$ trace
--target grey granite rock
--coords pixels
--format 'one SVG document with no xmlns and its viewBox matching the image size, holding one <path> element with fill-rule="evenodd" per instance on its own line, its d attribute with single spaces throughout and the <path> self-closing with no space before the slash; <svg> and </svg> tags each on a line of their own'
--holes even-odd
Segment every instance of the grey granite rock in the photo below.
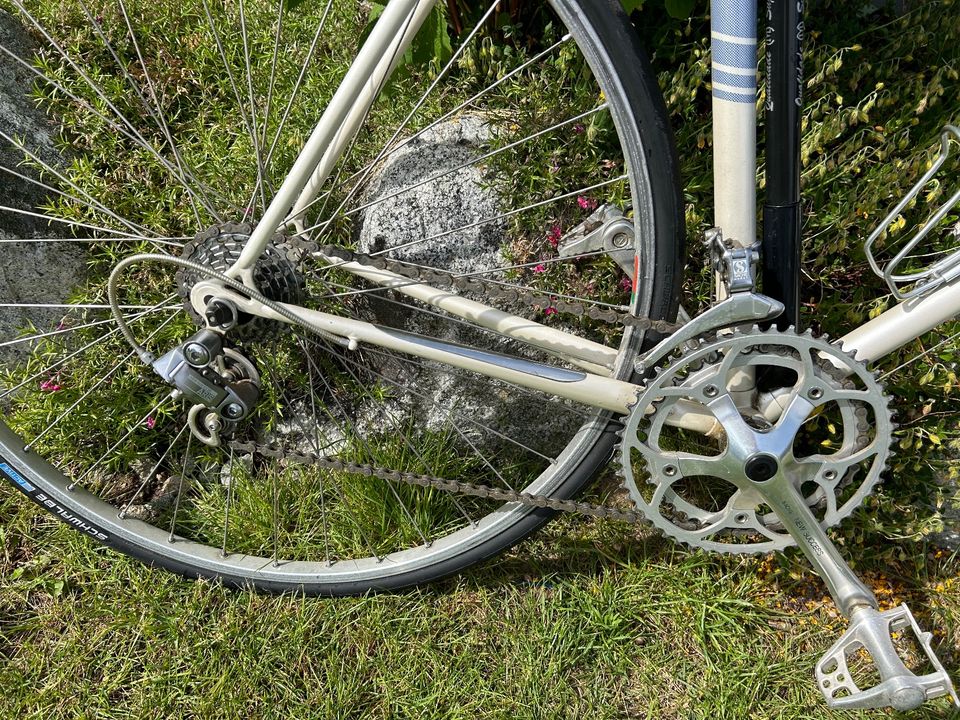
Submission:
<svg viewBox="0 0 960 720">
<path fill-rule="evenodd" d="M 72 244 L 27 242 L 26 240 L 54 236 L 59 229 L 38 218 L 7 211 L 0 211 L 0 241 L 7 241 L 0 244 L 0 286 L 5 303 L 49 303 L 63 300 L 83 277 L 85 254 L 81 246 Z M 28 148 L 51 166 L 62 166 L 64 162 L 55 145 L 57 126 L 35 105 L 30 96 L 35 79 L 33 74 L 8 58 L 0 63 L 0 127 L 7 136 L 21 139 Z M 63 310 L 32 308 L 1 308 L 0 313 L 0 338 L 5 339 L 31 323 L 39 328 L 49 330 L 56 327 L 64 315 Z M 36 185 L 0 170 L 0 205 L 32 211 L 45 200 L 44 191 Z M 32 45 L 30 37 L 16 19 L 0 10 L 0 43 L 21 57 L 30 57 Z M 23 153 L 0 137 L 0 165 L 32 178 L 37 178 L 35 170 L 22 165 Z M 0 348 L 0 363 L 25 356 L 30 348 L 22 344 Z"/>
<path fill-rule="evenodd" d="M 504 265 L 500 250 L 505 238 L 503 221 L 485 222 L 505 211 L 504 203 L 478 166 L 458 167 L 483 153 L 485 145 L 495 131 L 483 116 L 467 114 L 436 126 L 391 154 L 379 169 L 366 194 L 365 202 L 377 202 L 364 213 L 358 243 L 359 251 L 373 254 L 392 247 L 401 247 L 389 253 L 391 259 L 468 274 Z M 544 454 L 557 453 L 583 416 L 508 385 L 434 364 L 388 360 L 380 357 L 375 368 L 396 391 L 393 407 L 374 420 L 381 425 L 398 425 L 413 415 L 434 431 L 454 423 L 485 454 L 502 452 L 512 444 L 496 434 L 522 439 Z M 383 301 L 371 296 L 370 305 L 378 322 L 458 344 L 475 346 L 506 353 L 528 355 L 517 343 L 422 312 L 404 310 L 389 299 L 404 299 L 387 293 Z M 527 315 L 529 309 L 500 307 L 505 310 Z"/>
</svg>

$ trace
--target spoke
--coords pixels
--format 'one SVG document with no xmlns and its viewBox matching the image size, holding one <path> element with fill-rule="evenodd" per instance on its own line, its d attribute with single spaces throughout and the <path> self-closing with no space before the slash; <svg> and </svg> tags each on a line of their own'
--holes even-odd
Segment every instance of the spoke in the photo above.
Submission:
<svg viewBox="0 0 960 720">
<path fill-rule="evenodd" d="M 264 113 L 264 119 L 260 143 L 261 148 L 266 146 L 269 120 L 272 108 L 272 102 L 275 84 L 284 12 L 285 4 L 285 0 L 279 0 L 278 4 L 276 27 L 268 87 Z"/>
<path fill-rule="evenodd" d="M 71 491 L 96 469 L 112 452 L 124 442 L 136 431 L 145 425 L 150 417 L 155 413 L 159 411 L 162 406 L 174 399 L 172 393 L 164 397 L 156 404 L 144 415 L 117 441 L 111 446 L 107 450 L 95 463 L 82 473 L 80 477 L 72 481 L 66 488 Z"/>
<path fill-rule="evenodd" d="M 332 481 L 352 523 L 359 533 L 367 547 L 367 549 L 378 561 L 382 561 L 384 556 L 380 555 L 362 525 L 355 517 L 355 512 L 342 487 L 332 471 L 328 476 Z M 308 364 L 312 369 L 311 374 L 315 371 L 316 376 L 320 378 L 334 402 L 340 409 L 348 424 L 352 424 L 338 396 L 324 374 L 314 364 L 310 353 L 305 353 Z M 304 424 L 303 418 L 296 414 L 296 420 L 304 434 L 309 437 L 310 433 Z M 335 418 L 325 406 L 326 412 L 331 421 L 342 427 L 339 421 Z M 280 388 L 281 395 L 286 399 L 288 406 L 292 405 L 286 391 Z M 319 425 L 314 426 L 314 434 L 319 433 Z M 318 439 L 315 445 L 319 446 Z"/>
<path fill-rule="evenodd" d="M 249 137 L 255 148 L 257 147 L 256 135 L 251 125 L 245 109 L 245 104 L 240 93 L 223 44 L 210 10 L 208 0 L 202 0 L 206 17 L 225 70 L 237 104 L 237 108 Z M 263 178 L 262 173 L 263 169 L 258 155 L 257 159 L 258 184 L 262 184 Z"/>
<path fill-rule="evenodd" d="M 16 140 L 0 130 L 0 137 L 12 146 L 23 152 L 34 162 L 69 186 L 84 197 L 77 197 L 10 168 L 0 165 L 0 170 L 22 180 L 38 186 L 49 192 L 54 193 L 97 212 L 101 212 L 112 218 L 136 235 L 157 236 L 157 233 L 141 225 L 125 220 L 90 195 Z"/>
<path fill-rule="evenodd" d="M 296 98 L 304 82 L 309 66 L 332 6 L 334 0 L 328 0 L 310 46 L 305 56 L 296 82 L 288 100 L 280 122 L 275 132 L 264 163 L 269 166 L 277 145 L 280 139 Z"/>
<path fill-rule="evenodd" d="M 428 547 L 431 542 L 422 530 L 399 495 L 396 490 L 395 483 L 400 481 L 387 481 L 386 485 L 402 511 L 423 541 Z M 369 463 L 375 467 L 380 466 L 375 451 L 365 438 L 357 431 L 356 424 L 345 415 L 353 437 L 361 443 Z M 402 436 L 404 443 L 422 462 L 423 458 L 406 436 Z M 361 378 L 348 366 L 344 367 L 358 385 L 364 384 Z M 384 405 L 383 409 L 391 419 L 393 416 Z M 332 347 L 328 347 L 327 352 L 331 351 Z M 338 403 L 343 411 L 343 405 Z"/>
<path fill-rule="evenodd" d="M 426 459 L 416 446 L 412 443 L 405 433 L 402 440 L 406 446 L 426 469 L 434 475 L 438 474 L 435 465 L 428 463 Z M 421 532 L 412 515 L 405 506 L 394 488 L 392 483 L 388 483 L 392 493 L 411 523 L 415 526 L 423 541 L 428 545 L 432 542 Z M 388 418 L 398 426 L 402 423 L 397 422 L 398 418 L 384 403 L 380 403 Z M 473 520 L 454 497 L 454 503 L 469 524 L 476 524 Z M 346 368 L 357 384 L 362 384 L 361 379 L 348 367 Z M 376 465 L 376 459 L 372 452 L 367 451 L 372 463 Z M 363 443 L 368 446 L 362 438 Z"/>
<path fill-rule="evenodd" d="M 189 423 L 185 423 L 173 440 L 149 472 L 145 476 L 134 494 L 119 512 L 119 518 L 125 519 L 126 513 L 145 488 L 149 482 L 157 472 L 172 450 L 189 427 Z"/>
<path fill-rule="evenodd" d="M 466 161 L 454 167 L 430 176 L 411 185 L 405 186 L 394 192 L 341 213 L 341 217 L 348 217 L 410 192 L 418 188 L 478 164 L 539 137 L 571 124 L 575 123 L 607 108 L 607 104 L 603 103 L 595 108 L 541 130 L 509 144 Z M 322 228 L 317 232 L 322 232 L 324 228 Z"/>
<path fill-rule="evenodd" d="M 455 279 L 479 277 L 509 270 L 576 261 L 605 254 L 605 249 L 583 253 L 575 256 L 550 258 L 526 263 L 450 275 Z M 628 312 L 629 308 L 623 305 L 608 303 L 590 298 L 575 296 L 552 290 L 521 285 L 487 277 L 487 281 L 502 287 L 523 291 L 531 290 L 555 298 L 574 301 L 612 309 L 622 312 Z M 356 295 L 380 293 L 390 290 L 399 290 L 405 287 L 424 284 L 429 284 L 419 280 L 412 280 L 402 283 L 366 288 L 355 288 L 321 280 L 326 286 L 345 288 L 344 292 L 330 293 L 316 297 L 317 300 L 330 299 Z M 398 264 L 423 270 L 444 272 L 441 269 L 408 261 L 392 260 Z M 308 271 L 314 275 L 319 275 L 328 267 L 338 267 L 342 263 L 332 263 L 319 268 L 312 268 Z"/>
<path fill-rule="evenodd" d="M 373 257 L 415 246 L 433 240 L 502 220 L 534 209 L 552 204 L 627 179 L 628 175 L 624 174 L 619 176 L 585 187 L 524 206 L 493 217 L 487 218 L 416 240 L 405 243 L 379 251 L 371 253 Z M 323 223 L 304 230 L 304 234 L 316 231 Z"/>
<path fill-rule="evenodd" d="M 0 303 L 0 307 L 17 308 L 47 308 L 70 309 L 95 309 L 110 310 L 112 306 L 108 304 L 78 304 L 56 303 Z M 119 309 L 131 309 L 135 310 L 146 309 L 168 309 L 179 308 L 179 306 L 172 305 L 168 306 L 146 305 L 119 305 Z"/>
<path fill-rule="evenodd" d="M 53 370 L 65 364 L 73 358 L 81 354 L 90 348 L 105 341 L 112 336 L 120 332 L 119 326 L 112 330 L 99 336 L 90 342 L 54 363 L 35 373 L 15 386 L 0 393 L 0 401 L 13 393 L 17 390 L 45 375 L 47 375 Z M 158 308 L 156 308 L 138 314 L 125 316 L 131 324 L 153 312 Z"/>
<path fill-rule="evenodd" d="M 165 245 L 177 248 L 182 248 L 185 240 L 192 239 L 188 237 L 160 238 L 125 237 L 85 238 L 64 238 L 48 237 L 46 238 L 0 238 L 0 244 L 56 243 L 135 243 L 148 242 L 155 245 Z"/>
<path fill-rule="evenodd" d="M 133 350 L 125 356 L 107 372 L 103 375 L 69 407 L 62 413 L 41 432 L 37 435 L 25 447 L 25 451 L 33 447 L 52 430 L 56 427 L 90 396 L 95 391 L 106 382 L 119 370 L 137 354 L 138 350 Z M 149 336 L 148 339 L 156 334 L 168 323 L 176 316 L 172 316 Z"/>
<path fill-rule="evenodd" d="M 77 227 L 98 232 L 103 232 L 113 236 L 124 236 L 124 233 L 115 229 L 106 228 L 99 226 L 51 216 L 44 214 L 12 207 L 0 205 L 0 211 L 13 213 L 37 218 L 45 221 L 58 223 L 72 227 Z M 152 240 L 148 237 L 139 237 L 134 235 L 126 236 L 131 240 L 138 240 L 144 242 L 149 242 Z M 162 252 L 166 252 L 162 248 L 158 248 Z"/>
<path fill-rule="evenodd" d="M 463 414 L 456 412 L 451 409 L 443 408 L 449 415 L 474 426 L 483 431 L 500 438 L 552 464 L 555 463 L 554 459 L 498 431 L 493 428 Z M 436 401 L 424 394 L 410 388 L 368 367 L 361 365 L 350 357 L 332 348 L 327 351 L 345 362 L 367 372 L 391 385 L 422 399 L 426 400 L 436 406 Z M 367 352 L 392 359 L 405 359 L 398 356 L 370 348 L 366 348 Z"/>
<path fill-rule="evenodd" d="M 416 132 L 390 148 L 384 156 L 385 158 L 390 156 L 423 134 L 477 101 L 497 87 L 554 51 L 571 38 L 568 33 L 563 38 L 499 79 L 484 89 Z M 348 178 L 343 184 L 349 183 L 357 178 L 365 175 L 373 163 L 366 165 Z"/>
<path fill-rule="evenodd" d="M 18 0 L 11 0 L 20 12 L 28 18 L 33 26 L 45 37 L 61 56 L 87 84 L 91 89 L 107 106 L 126 127 L 120 125 L 95 108 L 90 103 L 74 94 L 61 84 L 48 77 L 1 44 L 0 50 L 46 83 L 56 88 L 114 129 L 123 134 L 156 158 L 195 200 L 195 192 L 184 177 L 149 143 L 135 127 L 115 106 L 92 80 L 69 56 L 23 6 Z M 212 215 L 217 215 L 211 210 Z"/>
<path fill-rule="evenodd" d="M 48 337 L 55 336 L 115 322 L 113 318 L 102 320 L 80 325 L 32 335 L 0 343 L 0 348 L 7 347 Z M 38 308 L 63 308 L 92 307 L 105 307 L 100 306 L 54 305 L 43 305 L 29 304 L 25 305 L 7 304 L 0 304 L 0 308 L 5 307 L 21 307 L 33 309 Z M 164 307 L 148 306 L 121 306 L 122 309 L 146 310 L 147 311 L 135 317 L 139 318 L 148 313 L 166 310 L 180 310 L 177 306 Z M 126 319 L 132 315 L 125 315 Z"/>
<path fill-rule="evenodd" d="M 279 490 L 277 482 L 277 472 L 271 473 L 272 499 L 273 529 L 273 566 L 278 568 L 279 564 L 278 558 L 279 556 Z"/>
<path fill-rule="evenodd" d="M 234 450 L 231 444 L 229 451 L 228 463 L 229 471 L 229 478 L 227 488 L 227 495 L 224 513 L 224 523 L 222 536 L 221 553 L 221 557 L 227 557 L 227 546 L 230 508 L 232 503 L 234 484 L 236 483 Z"/>
<path fill-rule="evenodd" d="M 168 542 L 174 542 L 175 536 L 175 529 L 184 486 L 187 482 L 187 478 L 192 471 L 192 467 L 193 461 L 190 453 L 193 437 L 192 431 L 187 438 L 187 443 L 181 464 L 181 472 L 180 481 L 178 485 L 171 522 Z"/>
<path fill-rule="evenodd" d="M 401 134 L 409 122 L 424 104 L 437 85 L 438 85 L 468 46 L 473 38 L 496 8 L 501 0 L 496 0 L 488 8 L 475 26 L 454 53 L 396 129 L 391 137 L 384 145 L 373 161 L 368 165 L 368 169 L 360 179 L 348 193 L 327 222 L 327 226 L 335 218 L 339 216 L 341 212 L 377 166 L 387 154 L 391 146 Z M 302 209 L 298 214 L 302 215 Z"/>
<path fill-rule="evenodd" d="M 196 182 L 194 175 L 185 168 L 181 155 L 174 140 L 163 114 L 163 108 L 145 61 L 130 20 L 123 0 L 119 0 L 119 6 L 127 28 L 129 37 L 134 49 L 144 76 L 145 83 L 156 110 L 156 114 L 151 114 L 158 125 L 171 150 L 180 173 L 185 177 L 190 177 Z M 191 195 L 190 200 L 191 208 L 198 226 L 203 225 L 195 200 Z M 205 206 L 210 207 L 209 199 L 205 197 Z M 198 190 L 203 194 L 203 188 L 198 184 Z"/>
<path fill-rule="evenodd" d="M 259 192 L 264 210 L 267 205 L 266 193 L 273 194 L 263 161 L 260 144 L 260 130 L 257 117 L 251 65 L 249 41 L 246 22 L 245 0 L 239 0 L 239 6 L 241 30 L 244 52 L 244 58 L 246 81 L 250 107 L 251 131 L 251 139 L 258 175 L 256 186 Z M 252 202 L 249 207 L 254 207 Z"/>
<path fill-rule="evenodd" d="M 315 451 L 318 455 L 322 454 L 319 438 L 319 421 L 316 404 L 316 394 L 314 390 L 314 365 L 306 344 L 302 337 L 298 337 L 298 343 L 307 361 L 308 371 L 308 381 L 310 389 L 311 412 L 313 419 L 314 431 L 310 436 Z M 320 506 L 325 552 L 325 560 L 328 566 L 331 565 L 329 541 L 329 529 L 326 512 L 325 501 L 325 493 L 323 479 L 324 473 L 318 473 L 320 484 Z M 284 2 L 281 2 L 281 9 Z"/>
</svg>

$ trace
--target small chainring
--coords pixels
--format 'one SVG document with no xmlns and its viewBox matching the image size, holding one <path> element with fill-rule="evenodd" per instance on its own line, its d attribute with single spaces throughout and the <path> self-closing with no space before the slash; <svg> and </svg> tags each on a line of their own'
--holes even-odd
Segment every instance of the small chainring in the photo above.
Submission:
<svg viewBox="0 0 960 720">
<path fill-rule="evenodd" d="M 301 304 L 305 296 L 305 280 L 299 266 L 303 252 L 296 249 L 286 241 L 283 235 L 277 234 L 269 242 L 254 267 L 254 282 L 260 292 L 269 299 L 290 304 Z M 228 270 L 240 256 L 253 228 L 246 224 L 225 224 L 212 227 L 198 235 L 184 246 L 183 257 L 220 272 Z M 235 341 L 259 341 L 276 337 L 284 332 L 285 324 L 240 312 L 238 325 L 229 331 Z M 176 272 L 177 290 L 187 311 L 198 326 L 205 327 L 205 320 L 196 311 L 191 302 L 190 293 L 196 283 L 207 278 L 200 273 L 189 269 L 181 269 Z"/>
<path fill-rule="evenodd" d="M 753 553 L 781 549 L 795 543 L 752 483 L 725 458 L 727 433 L 753 433 L 761 445 L 763 434 L 793 432 L 791 447 L 779 459 L 795 468 L 797 488 L 824 528 L 834 526 L 859 506 L 878 482 L 888 456 L 894 428 L 886 395 L 870 370 L 839 347 L 808 333 L 754 330 L 734 333 L 685 349 L 647 382 L 625 425 L 619 455 L 625 485 L 640 511 L 666 535 L 689 545 L 726 553 Z M 668 420 L 681 411 L 698 412 L 715 423 L 713 438 L 671 427 Z"/>
</svg>

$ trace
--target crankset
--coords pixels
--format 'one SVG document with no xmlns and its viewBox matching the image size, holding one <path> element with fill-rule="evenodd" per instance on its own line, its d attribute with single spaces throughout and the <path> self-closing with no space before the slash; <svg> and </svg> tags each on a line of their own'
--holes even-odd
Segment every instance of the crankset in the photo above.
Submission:
<svg viewBox="0 0 960 720">
<path fill-rule="evenodd" d="M 882 613 L 874 595 L 851 570 L 825 532 L 861 505 L 879 479 L 889 453 L 894 428 L 882 386 L 868 369 L 838 346 L 810 335 L 753 328 L 686 345 L 647 382 L 626 422 L 619 456 L 625 484 L 641 513 L 664 533 L 691 546 L 727 553 L 764 552 L 798 544 L 829 589 L 839 609 L 850 621 L 850 628 L 817 665 L 818 686 L 832 707 L 913 709 L 931 698 L 947 694 L 960 705 L 949 678 L 932 651 L 929 633 L 921 632 L 907 606 Z M 672 412 L 692 404 L 715 418 L 719 431 L 713 438 L 689 437 L 667 424 Z M 916 674 L 902 660 L 890 633 L 912 631 L 930 662 L 931 672 Z M 860 688 L 847 662 L 862 649 L 881 680 L 871 687 Z"/>
</svg>

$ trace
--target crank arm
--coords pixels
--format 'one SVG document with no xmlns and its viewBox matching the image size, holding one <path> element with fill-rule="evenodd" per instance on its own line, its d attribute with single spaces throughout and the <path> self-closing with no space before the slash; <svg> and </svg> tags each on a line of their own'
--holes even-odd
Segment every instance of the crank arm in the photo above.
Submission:
<svg viewBox="0 0 960 720">
<path fill-rule="evenodd" d="M 930 633 L 922 632 L 906 605 L 880 613 L 875 596 L 857 577 L 831 542 L 783 467 L 769 480 L 752 483 L 801 548 L 829 589 L 839 609 L 850 621 L 849 628 L 816 665 L 817 684 L 830 707 L 860 709 L 890 707 L 900 710 L 912 709 L 935 697 L 949 694 L 956 706 L 960 704 L 950 678 L 932 650 Z M 908 630 L 913 631 L 934 671 L 918 676 L 905 665 L 891 637 L 891 632 Z M 869 689 L 860 689 L 851 677 L 847 662 L 848 657 L 858 653 L 861 649 L 866 650 L 881 680 Z"/>
<path fill-rule="evenodd" d="M 773 318 L 783 312 L 784 305 L 776 300 L 760 294 L 749 292 L 741 292 L 733 294 L 699 315 L 693 318 L 674 333 L 664 339 L 635 361 L 635 370 L 642 375 L 679 346 L 705 333 L 736 325 L 759 322 Z"/>
</svg>

